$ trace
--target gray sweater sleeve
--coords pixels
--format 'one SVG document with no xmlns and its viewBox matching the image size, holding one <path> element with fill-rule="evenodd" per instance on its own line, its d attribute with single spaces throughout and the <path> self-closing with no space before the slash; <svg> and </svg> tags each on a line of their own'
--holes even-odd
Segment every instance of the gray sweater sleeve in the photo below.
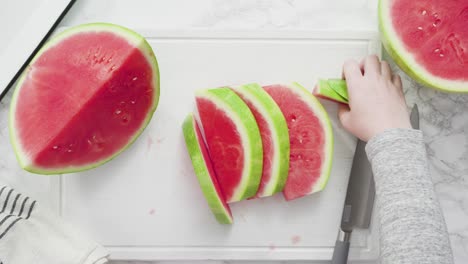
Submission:
<svg viewBox="0 0 468 264">
<path fill-rule="evenodd" d="M 380 224 L 380 238 L 381 264 L 453 264 L 453 258 L 445 222 L 431 179 L 428 168 L 428 162 L 422 132 L 418 130 L 406 129 L 390 129 L 376 136 L 367 143 L 366 150 L 368 157 L 372 165 L 376 186 L 376 206 Z"/>
</svg>

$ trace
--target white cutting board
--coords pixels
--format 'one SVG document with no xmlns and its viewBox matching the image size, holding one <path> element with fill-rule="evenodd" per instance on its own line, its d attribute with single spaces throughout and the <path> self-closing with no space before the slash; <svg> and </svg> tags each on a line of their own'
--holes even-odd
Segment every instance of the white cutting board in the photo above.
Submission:
<svg viewBox="0 0 468 264">
<path fill-rule="evenodd" d="M 184 118 L 194 107 L 194 90 L 198 89 L 254 82 L 265 84 L 297 81 L 311 90 L 319 77 L 340 77 L 343 61 L 350 58 L 359 59 L 370 53 L 380 53 L 380 44 L 375 33 L 367 32 L 141 32 L 152 46 L 159 61 L 161 80 L 161 92 L 159 106 L 151 122 L 139 139 L 127 150 L 111 162 L 90 171 L 51 178 L 57 198 L 57 209 L 65 219 L 75 224 L 91 234 L 110 251 L 112 259 L 136 259 L 140 260 L 175 259 L 322 260 L 330 259 L 338 230 L 356 140 L 342 129 L 336 117 L 337 104 L 324 102 L 332 120 L 335 137 L 335 151 L 331 176 L 325 191 L 286 203 L 281 195 L 264 199 L 240 202 L 232 205 L 234 224 L 230 226 L 219 225 L 209 210 L 192 169 L 190 160 L 185 148 L 181 127 Z M 370 230 L 357 230 L 352 237 L 350 259 L 375 260 L 378 255 L 377 229 L 373 224 Z"/>
</svg>

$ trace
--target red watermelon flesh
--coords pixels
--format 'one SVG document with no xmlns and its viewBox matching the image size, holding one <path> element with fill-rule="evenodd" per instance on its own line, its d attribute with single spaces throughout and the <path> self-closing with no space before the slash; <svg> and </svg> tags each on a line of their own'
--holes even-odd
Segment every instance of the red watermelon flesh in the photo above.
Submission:
<svg viewBox="0 0 468 264">
<path fill-rule="evenodd" d="M 330 173 L 332 153 L 333 149 L 333 135 L 331 129 L 331 124 L 325 111 L 317 99 L 305 89 L 296 84 L 291 85 L 275 85 L 265 86 L 264 88 L 276 102 L 280 108 L 286 120 L 289 131 L 290 143 L 290 161 L 288 177 L 283 193 L 287 201 L 294 199 L 322 190 L 326 184 Z"/>
<path fill-rule="evenodd" d="M 273 157 L 274 151 L 271 140 L 269 140 L 271 137 L 271 132 L 267 123 L 265 119 L 260 115 L 258 111 L 249 105 L 250 108 L 255 117 L 261 132 L 263 148 L 263 156 L 264 154 L 263 165 L 262 178 L 257 195 L 263 191 L 267 183 L 270 181 L 271 177 L 272 164 L 272 160 L 267 157 Z"/>
<path fill-rule="evenodd" d="M 223 112 L 218 110 L 216 105 L 213 102 L 203 98 L 197 98 L 197 107 L 200 120 L 203 125 L 204 123 L 204 135 L 210 151 L 210 155 L 213 159 L 214 166 L 224 193 L 228 200 L 234 195 L 235 187 L 239 185 L 241 180 L 241 172 L 244 166 L 244 153 L 240 147 L 242 144 L 240 136 L 232 120 L 228 117 Z M 217 113 L 214 115 L 211 113 Z M 208 129 L 209 127 L 213 129 Z"/>
<path fill-rule="evenodd" d="M 262 197 L 265 190 L 267 186 L 271 181 L 273 161 L 271 158 L 275 155 L 275 151 L 273 147 L 273 143 L 271 137 L 271 131 L 269 125 L 263 117 L 258 111 L 259 110 L 255 108 L 250 104 L 246 102 L 251 110 L 256 119 L 261 134 L 263 150 L 263 163 L 262 176 L 259 188 L 256 194 L 256 198 Z"/>
<path fill-rule="evenodd" d="M 199 127 L 192 115 L 190 115 L 184 120 L 183 129 L 186 145 L 192 161 L 193 167 L 203 193 L 211 210 L 220 224 L 232 224 L 232 214 L 229 206 L 226 202 L 225 197 L 220 187 L 206 146 Z"/>
<path fill-rule="evenodd" d="M 257 198 L 271 196 L 278 192 L 282 191 L 286 182 L 289 165 L 289 139 L 286 121 L 281 111 L 275 102 L 259 84 L 252 83 L 232 88 L 247 105 L 255 118 L 260 132 L 263 149 L 263 164 L 261 181 L 255 197 Z"/>
<path fill-rule="evenodd" d="M 194 121 L 196 125 L 196 137 L 199 144 L 206 167 L 208 170 L 210 177 L 211 180 L 215 188 L 217 196 L 222 198 L 221 199 L 222 203 L 224 207 L 231 217 L 232 219 L 232 213 L 229 206 L 226 202 L 225 197 L 220 187 L 215 173 L 208 153 L 207 148 L 203 140 L 200 129 L 196 121 Z"/>
<path fill-rule="evenodd" d="M 196 101 L 201 127 L 218 180 L 228 203 L 240 201 L 251 197 L 255 195 L 257 191 L 261 180 L 263 156 L 261 137 L 255 118 L 246 104 L 237 94 L 227 87 L 203 90 L 196 91 Z"/>
<path fill-rule="evenodd" d="M 39 173 L 61 173 L 81 170 L 96 166 L 113 157 L 134 140 L 148 122 L 157 105 L 159 93 L 159 79 L 155 57 L 150 48 L 141 37 L 143 44 L 130 41 L 126 38 L 138 39 L 136 34 L 116 26 L 104 24 L 88 25 L 72 29 L 57 41 L 45 47 L 26 70 L 17 87 L 12 104 L 11 128 L 13 140 L 20 162 L 26 169 Z"/>
<path fill-rule="evenodd" d="M 267 122 L 261 113 L 256 109 L 252 103 L 248 101 L 239 94 L 244 101 L 249 107 L 256 120 L 261 134 L 263 150 L 263 161 L 262 176 L 259 188 L 256 195 L 257 198 L 261 196 L 259 194 L 263 192 L 266 186 L 269 182 L 271 178 L 272 162 L 271 157 L 273 157 L 275 153 L 274 152 L 273 143 L 271 137 L 271 131 Z"/>
<path fill-rule="evenodd" d="M 391 14 L 393 27 L 397 34 L 401 39 L 408 51 L 412 53 L 416 61 L 432 74 L 445 79 L 468 81 L 468 1 L 464 0 L 453 0 L 449 1 L 435 0 L 416 1 L 400 0 L 391 0 Z"/>
</svg>

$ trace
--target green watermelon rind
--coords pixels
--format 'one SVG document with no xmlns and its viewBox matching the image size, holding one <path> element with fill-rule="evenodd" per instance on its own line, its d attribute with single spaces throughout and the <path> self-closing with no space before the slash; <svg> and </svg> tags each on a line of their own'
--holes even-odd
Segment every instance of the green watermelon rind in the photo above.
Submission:
<svg viewBox="0 0 468 264">
<path fill-rule="evenodd" d="M 288 175 L 289 165 L 290 146 L 289 137 L 289 133 L 286 120 L 279 107 L 267 92 L 259 84 L 253 83 L 233 88 L 238 92 L 242 94 L 244 98 L 250 101 L 261 114 L 268 124 L 271 134 L 274 152 L 275 154 L 272 161 L 272 169 L 271 180 L 268 185 L 264 188 L 262 193 L 257 193 L 257 197 L 262 197 L 271 196 L 282 191 L 286 183 Z"/>
<path fill-rule="evenodd" d="M 424 85 L 447 92 L 468 93 L 468 82 L 464 81 L 449 80 L 435 76 L 422 67 L 415 59 L 413 55 L 405 48 L 404 44 L 397 35 L 393 27 L 390 10 L 391 11 L 390 5 L 393 0 L 380 0 L 378 8 L 379 20 L 379 28 L 383 45 L 389 54 L 400 68 L 409 76 Z"/>
<path fill-rule="evenodd" d="M 212 212 L 219 223 L 224 224 L 232 224 L 233 220 L 231 213 L 227 210 L 217 192 L 213 182 L 212 182 L 210 174 L 206 166 L 206 162 L 204 158 L 199 144 L 204 144 L 204 142 L 199 143 L 199 140 L 203 141 L 203 139 L 198 139 L 196 132 L 196 122 L 194 119 L 192 113 L 186 117 L 183 123 L 183 132 L 186 145 L 195 173 L 204 196 Z"/>
<path fill-rule="evenodd" d="M 263 164 L 263 151 L 260 132 L 254 116 L 246 104 L 237 94 L 227 87 L 220 88 L 201 90 L 196 91 L 196 97 L 207 99 L 213 103 L 227 115 L 231 119 L 238 131 L 243 145 L 244 153 L 244 168 L 241 181 L 231 198 L 226 197 L 228 203 L 240 201 L 253 197 L 257 191 L 261 180 Z M 202 124 L 202 132 L 204 128 Z"/>
<path fill-rule="evenodd" d="M 314 94 L 320 97 L 341 103 L 348 104 L 348 100 L 341 95 L 331 87 L 327 80 L 319 80 L 319 81 L 314 90 L 313 93 Z"/>
<path fill-rule="evenodd" d="M 334 139 L 332 125 L 330 119 L 326 110 L 317 98 L 304 87 L 297 82 L 293 82 L 289 87 L 291 88 L 290 90 L 294 92 L 303 102 L 305 102 L 317 117 L 321 124 L 324 131 L 325 136 L 324 157 L 322 160 L 322 168 L 321 175 L 319 179 L 312 187 L 309 194 L 313 193 L 318 192 L 324 189 L 329 179 L 331 172 L 333 156 L 334 144 Z"/>
<path fill-rule="evenodd" d="M 107 23 L 92 23 L 81 25 L 67 29 L 55 36 L 42 47 L 29 64 L 31 65 L 48 49 L 68 37 L 78 33 L 93 31 L 103 31 L 115 33 L 124 38 L 141 51 L 142 51 L 153 70 L 153 78 L 154 96 L 153 105 L 148 113 L 147 117 L 142 124 L 140 128 L 123 148 L 111 156 L 92 164 L 86 166 L 46 169 L 34 166 L 31 161 L 27 160 L 26 156 L 21 148 L 14 130 L 15 125 L 15 121 L 14 117 L 16 105 L 20 88 L 27 74 L 27 69 L 23 72 L 15 87 L 10 107 L 9 126 L 10 139 L 17 159 L 21 167 L 25 170 L 33 173 L 46 175 L 61 174 L 77 172 L 88 170 L 99 166 L 113 159 L 129 147 L 136 140 L 146 127 L 150 121 L 158 105 L 160 94 L 160 78 L 158 62 L 154 53 L 150 45 L 144 37 L 129 29 L 118 25 Z"/>
<path fill-rule="evenodd" d="M 327 79 L 326 81 L 330 88 L 334 91 L 345 100 L 348 101 L 349 95 L 348 96 L 347 84 L 345 80 L 339 79 Z"/>
</svg>

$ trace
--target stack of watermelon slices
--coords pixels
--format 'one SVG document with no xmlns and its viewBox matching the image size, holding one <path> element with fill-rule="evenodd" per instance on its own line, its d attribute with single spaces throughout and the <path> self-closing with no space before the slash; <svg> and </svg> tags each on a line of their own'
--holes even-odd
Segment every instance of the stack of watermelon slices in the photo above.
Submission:
<svg viewBox="0 0 468 264">
<path fill-rule="evenodd" d="M 263 87 L 257 84 L 249 84 L 236 87 L 225 87 L 198 91 L 195 98 L 197 109 L 195 115 L 190 114 L 183 123 L 183 130 L 186 144 L 194 169 L 202 190 L 215 217 L 221 224 L 232 224 L 232 215 L 228 204 L 247 199 L 271 196 L 282 191 L 286 200 L 292 200 L 322 190 L 325 186 L 330 175 L 333 147 L 333 133 L 328 115 L 318 100 L 308 90 L 296 83 L 289 85 L 272 85 Z"/>
</svg>

